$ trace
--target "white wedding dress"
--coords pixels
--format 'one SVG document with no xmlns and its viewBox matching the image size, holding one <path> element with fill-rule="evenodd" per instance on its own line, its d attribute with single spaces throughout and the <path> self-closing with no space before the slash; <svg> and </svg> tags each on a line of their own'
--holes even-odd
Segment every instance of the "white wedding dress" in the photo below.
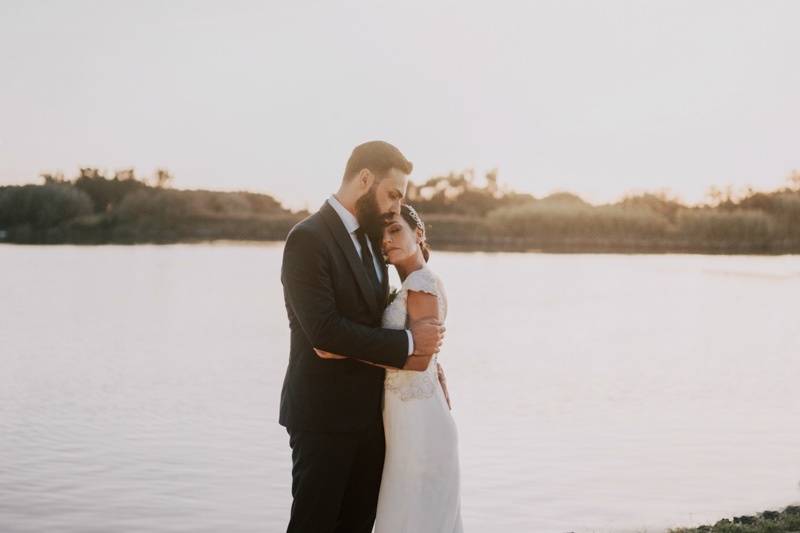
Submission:
<svg viewBox="0 0 800 533">
<path fill-rule="evenodd" d="M 461 533 L 463 529 L 460 511 L 460 482 L 456 427 L 437 377 L 435 356 L 425 372 L 386 369 L 383 414 L 386 443 L 386 452 L 375 523 L 375 533 Z M 394 299 L 386 309 L 383 316 L 383 328 L 405 329 L 407 325 L 407 291 L 419 291 L 437 295 L 440 319 L 444 322 L 447 310 L 446 296 L 441 282 L 436 275 L 425 266 L 407 276 Z"/>
</svg>

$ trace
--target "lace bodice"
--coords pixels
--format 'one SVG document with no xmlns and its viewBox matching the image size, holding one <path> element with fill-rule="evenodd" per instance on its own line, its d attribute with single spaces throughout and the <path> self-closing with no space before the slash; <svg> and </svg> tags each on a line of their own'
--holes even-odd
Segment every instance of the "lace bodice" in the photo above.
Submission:
<svg viewBox="0 0 800 533">
<path fill-rule="evenodd" d="M 437 295 L 440 321 L 444 322 L 447 312 L 447 301 L 441 280 L 426 266 L 422 268 L 409 274 L 403 282 L 395 298 L 384 311 L 383 320 L 383 327 L 393 329 L 406 329 L 408 325 L 407 300 L 409 291 L 417 291 Z M 427 370 L 423 372 L 386 369 L 385 389 L 394 393 L 399 394 L 402 400 L 429 398 L 433 395 L 438 381 L 436 373 L 436 356 L 434 356 Z"/>
</svg>

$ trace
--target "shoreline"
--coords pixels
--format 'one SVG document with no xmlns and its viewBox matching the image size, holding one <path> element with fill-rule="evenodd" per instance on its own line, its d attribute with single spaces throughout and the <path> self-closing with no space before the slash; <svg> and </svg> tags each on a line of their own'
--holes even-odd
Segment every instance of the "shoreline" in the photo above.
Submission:
<svg viewBox="0 0 800 533">
<path fill-rule="evenodd" d="M 773 256 L 800 255 L 800 246 L 789 246 L 770 249 L 765 249 L 763 244 L 741 244 L 736 246 L 718 245 L 699 246 L 695 244 L 674 242 L 626 243 L 605 241 L 597 242 L 578 241 L 540 242 L 515 239 L 492 240 L 488 239 L 480 242 L 451 241 L 439 242 L 431 240 L 431 251 L 475 253 L 527 253 L 577 255 L 582 254 L 651 255 L 725 255 L 748 256 Z M 22 240 L 0 239 L 0 244 L 23 246 L 126 246 L 149 245 L 202 244 L 276 244 L 285 242 L 285 238 L 233 238 L 229 236 L 211 237 L 195 236 L 180 238 L 131 238 L 109 239 L 85 238 L 61 239 L 28 239 Z"/>
</svg>

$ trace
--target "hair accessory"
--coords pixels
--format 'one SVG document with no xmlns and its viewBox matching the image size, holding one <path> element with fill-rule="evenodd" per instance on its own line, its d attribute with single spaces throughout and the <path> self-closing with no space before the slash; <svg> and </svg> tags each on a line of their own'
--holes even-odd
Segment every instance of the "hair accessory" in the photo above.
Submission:
<svg viewBox="0 0 800 533">
<path fill-rule="evenodd" d="M 425 226 L 416 210 L 412 206 L 408 204 L 403 204 L 407 209 L 411 217 L 414 221 L 416 226 L 424 232 L 425 230 Z"/>
</svg>

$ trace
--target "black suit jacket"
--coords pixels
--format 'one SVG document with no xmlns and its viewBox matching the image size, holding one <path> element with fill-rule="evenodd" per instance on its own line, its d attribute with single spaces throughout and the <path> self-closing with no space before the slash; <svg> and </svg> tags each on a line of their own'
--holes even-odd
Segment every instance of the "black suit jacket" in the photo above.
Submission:
<svg viewBox="0 0 800 533">
<path fill-rule="evenodd" d="M 284 250 L 281 277 L 291 333 L 289 361 L 281 394 L 279 423 L 290 429 L 343 432 L 363 429 L 380 417 L 384 375 L 382 368 L 351 360 L 330 360 L 317 357 L 314 347 L 330 352 L 389 366 L 400 368 L 404 365 L 408 352 L 408 338 L 405 331 L 379 328 L 388 295 L 388 276 L 384 265 L 383 301 L 377 298 L 350 236 L 336 211 L 326 202 L 319 211 L 294 226 L 287 237 Z"/>
</svg>

